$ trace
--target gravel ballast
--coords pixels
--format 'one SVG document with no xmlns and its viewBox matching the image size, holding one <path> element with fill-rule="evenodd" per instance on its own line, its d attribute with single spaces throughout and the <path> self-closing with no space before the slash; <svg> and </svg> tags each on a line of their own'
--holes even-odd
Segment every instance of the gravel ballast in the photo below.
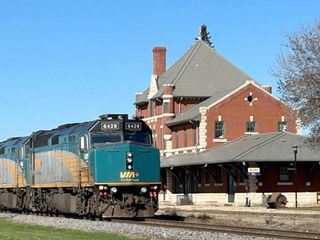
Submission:
<svg viewBox="0 0 320 240">
<path fill-rule="evenodd" d="M 270 238 L 247 236 L 238 236 L 233 234 L 219 233 L 214 233 L 201 231 L 197 231 L 185 229 L 181 229 L 161 227 L 143 226 L 143 225 L 101 221 L 94 221 L 81 219 L 63 218 L 30 215 L 26 215 L 9 213 L 0 213 L 0 219 L 4 219 L 15 222 L 45 226 L 68 229 L 81 230 L 79 231 L 97 232 L 118 233 L 133 237 L 141 237 L 149 239 L 166 239 L 203 240 L 209 239 L 212 240 L 224 240 L 231 239 L 238 240 L 253 239 L 262 240 Z"/>
</svg>

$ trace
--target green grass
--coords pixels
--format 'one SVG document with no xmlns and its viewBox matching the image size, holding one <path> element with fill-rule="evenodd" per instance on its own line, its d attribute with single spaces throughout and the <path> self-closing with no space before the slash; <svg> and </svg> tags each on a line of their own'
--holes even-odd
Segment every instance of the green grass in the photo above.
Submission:
<svg viewBox="0 0 320 240">
<path fill-rule="evenodd" d="M 320 206 L 312 206 L 310 207 L 297 207 L 299 208 L 292 207 L 288 208 L 284 208 L 282 209 L 294 210 L 309 211 L 320 211 Z"/>
<path fill-rule="evenodd" d="M 3 240 L 62 240 L 66 239 L 67 240 L 86 240 L 90 239 L 95 240 L 130 240 L 138 238 L 131 238 L 124 236 L 115 234 L 103 233 L 81 232 L 83 231 L 61 229 L 50 227 L 46 227 L 34 225 L 15 223 L 8 221 L 4 220 L 0 220 L 0 239 Z"/>
</svg>

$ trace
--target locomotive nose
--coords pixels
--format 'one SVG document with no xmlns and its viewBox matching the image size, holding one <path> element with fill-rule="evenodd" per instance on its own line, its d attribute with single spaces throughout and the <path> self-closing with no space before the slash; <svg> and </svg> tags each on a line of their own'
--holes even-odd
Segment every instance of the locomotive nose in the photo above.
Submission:
<svg viewBox="0 0 320 240">
<path fill-rule="evenodd" d="M 159 164 L 160 166 L 159 157 L 159 151 L 156 149 L 149 146 L 137 145 L 128 143 L 122 145 L 112 146 L 108 146 L 101 148 L 94 149 L 94 164 L 96 184 L 110 184 L 108 185 L 116 184 L 133 183 L 148 182 L 152 183 L 160 181 Z"/>
</svg>

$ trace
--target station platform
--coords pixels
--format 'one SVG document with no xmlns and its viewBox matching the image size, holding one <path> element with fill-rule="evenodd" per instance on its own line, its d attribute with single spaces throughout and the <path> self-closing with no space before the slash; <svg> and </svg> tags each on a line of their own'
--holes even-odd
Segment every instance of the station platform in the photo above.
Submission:
<svg viewBox="0 0 320 240">
<path fill-rule="evenodd" d="M 205 213 L 209 214 L 210 213 L 223 212 L 228 213 L 226 212 L 235 213 L 237 212 L 242 213 L 265 213 L 274 214 L 303 215 L 310 215 L 319 216 L 320 218 L 320 211 L 312 210 L 306 210 L 303 208 L 304 210 L 301 210 L 293 208 L 278 208 L 274 209 L 261 206 L 246 207 L 232 206 L 219 206 L 213 205 L 215 206 L 205 205 L 183 205 L 179 206 L 173 205 L 162 205 L 164 206 L 160 206 L 159 211 L 169 211 L 184 212 L 189 213 L 187 212 L 193 213 L 191 212 L 198 213 Z"/>
<path fill-rule="evenodd" d="M 320 233 L 320 211 L 289 208 L 284 208 L 272 209 L 261 206 L 249 207 L 227 206 L 217 206 L 191 205 L 171 206 L 165 205 L 160 207 L 156 215 L 174 216 L 182 219 L 185 221 L 190 221 L 210 223 L 225 225 L 260 227 L 272 229 L 277 229 L 301 231 Z"/>
</svg>

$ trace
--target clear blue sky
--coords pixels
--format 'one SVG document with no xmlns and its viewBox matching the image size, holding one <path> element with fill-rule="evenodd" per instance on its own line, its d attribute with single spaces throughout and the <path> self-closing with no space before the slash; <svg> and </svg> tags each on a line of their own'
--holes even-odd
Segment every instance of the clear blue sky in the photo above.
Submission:
<svg viewBox="0 0 320 240">
<path fill-rule="evenodd" d="M 313 24 L 320 14 L 320 1 L 303 0 L 299 1 L 288 0 L 260 1 L 256 0 L 246 1 L 184 1 L 180 0 L 170 1 L 161 0 L 157 1 L 103 1 L 58 0 L 52 1 L 34 0 L 30 1 L 0 0 L 0 137 L 0 141 L 12 136 L 29 135 L 32 131 L 53 128 L 63 123 L 84 121 L 95 119 L 100 113 L 128 113 L 132 116 L 134 109 L 134 94 L 147 88 L 152 70 L 152 48 L 157 45 L 167 46 L 167 68 L 173 63 L 193 44 L 200 25 L 206 24 L 218 52 L 256 80 L 263 84 L 270 84 L 276 89 L 276 81 L 270 74 L 270 69 L 282 47 L 284 40 L 282 33 L 295 31 L 302 25 Z"/>
</svg>

